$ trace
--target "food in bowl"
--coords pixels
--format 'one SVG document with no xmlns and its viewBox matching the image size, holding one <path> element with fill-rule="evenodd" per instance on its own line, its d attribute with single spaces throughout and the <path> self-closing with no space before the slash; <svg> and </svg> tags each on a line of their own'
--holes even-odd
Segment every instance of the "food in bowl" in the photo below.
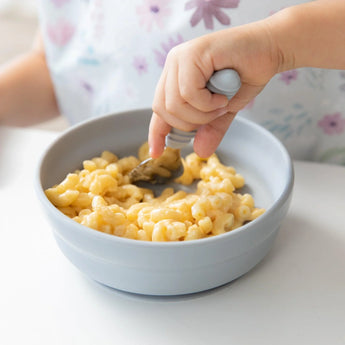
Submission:
<svg viewBox="0 0 345 345">
<path fill-rule="evenodd" d="M 83 160 L 83 168 L 67 175 L 61 183 L 45 190 L 48 199 L 63 213 L 79 223 L 95 230 L 122 237 L 139 240 L 150 241 L 188 241 L 218 235 L 235 229 L 246 223 L 255 219 L 264 213 L 264 209 L 255 207 L 254 198 L 248 193 L 242 194 L 236 191 L 244 186 L 244 178 L 232 167 L 223 165 L 215 153 L 207 159 L 203 159 L 192 153 L 183 158 L 184 174 L 175 181 L 184 185 L 191 185 L 195 180 L 199 180 L 194 194 L 182 190 L 176 191 L 172 188 L 165 188 L 159 196 L 155 197 L 153 191 L 130 183 L 129 174 L 131 170 L 148 157 L 148 146 L 146 142 L 138 149 L 138 158 L 134 156 L 127 156 L 120 159 L 113 153 L 108 151 L 103 151 L 101 155 L 88 160 Z M 168 149 L 165 155 L 169 155 Z"/>
<path fill-rule="evenodd" d="M 106 148 L 122 157 L 131 156 L 147 138 L 147 132 L 152 114 L 152 109 L 142 109 L 98 117 L 71 127 L 55 139 L 44 152 L 38 166 L 35 182 L 36 192 L 47 220 L 47 230 L 52 232 L 59 248 L 69 261 L 87 276 L 102 284 L 121 290 L 140 294 L 165 296 L 187 294 L 208 290 L 227 283 L 245 274 L 262 261 L 272 247 L 281 224 L 287 213 L 292 196 L 293 182 L 293 167 L 290 157 L 283 145 L 267 130 L 240 116 L 235 118 L 217 150 L 218 157 L 224 165 L 232 165 L 245 177 L 246 183 L 241 191 L 252 195 L 256 203 L 267 210 L 260 217 L 237 228 L 219 235 L 191 241 L 170 241 L 158 242 L 134 240 L 112 235 L 83 226 L 60 212 L 48 199 L 44 191 L 62 181 L 69 172 L 79 169 L 82 161 L 98 156 Z M 182 150 L 182 156 L 186 156 L 190 151 L 190 147 Z M 279 254 L 279 247 L 274 256 L 270 256 L 267 261 L 275 260 L 275 256 Z"/>
</svg>

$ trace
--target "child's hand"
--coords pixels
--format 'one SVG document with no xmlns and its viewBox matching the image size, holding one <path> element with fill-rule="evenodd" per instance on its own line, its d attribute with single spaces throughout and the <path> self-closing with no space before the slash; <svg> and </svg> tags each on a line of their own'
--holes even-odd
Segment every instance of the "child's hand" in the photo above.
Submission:
<svg viewBox="0 0 345 345">
<path fill-rule="evenodd" d="M 298 67 L 312 67 L 338 69 L 345 69 L 344 20 L 345 0 L 318 0 L 286 8 L 261 21 L 209 34 L 176 47 L 169 54 L 157 88 L 153 103 L 153 113 L 149 133 L 150 156 L 157 157 L 163 152 L 165 137 L 172 126 L 185 131 L 198 129 L 194 143 L 194 150 L 200 157 L 207 157 L 215 151 L 236 113 L 256 96 L 276 73 Z M 239 73 L 242 85 L 237 94 L 228 103 L 225 96 L 213 95 L 204 87 L 213 72 L 230 67 Z"/>
<path fill-rule="evenodd" d="M 200 157 L 208 157 L 215 151 L 237 112 L 241 109 L 256 96 L 279 69 L 280 57 L 278 50 L 270 34 L 269 26 L 263 21 L 235 28 L 220 31 L 198 38 L 175 47 L 168 55 L 166 63 L 157 87 L 153 103 L 153 115 L 150 126 L 149 135 L 150 152 L 152 157 L 157 157 L 163 152 L 165 141 L 165 136 L 169 133 L 171 126 L 186 131 L 197 129 L 197 133 L 194 141 L 194 150 Z M 240 74 L 242 86 L 239 91 L 229 102 L 225 96 L 213 94 L 206 89 L 206 83 L 214 72 L 226 68 L 233 68 Z"/>
</svg>

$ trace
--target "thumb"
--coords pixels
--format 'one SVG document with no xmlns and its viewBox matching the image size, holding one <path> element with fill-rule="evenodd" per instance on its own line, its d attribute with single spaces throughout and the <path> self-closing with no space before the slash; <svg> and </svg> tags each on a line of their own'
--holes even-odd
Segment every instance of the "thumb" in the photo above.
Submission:
<svg viewBox="0 0 345 345">
<path fill-rule="evenodd" d="M 234 97 L 229 102 L 227 109 L 230 109 L 226 114 L 219 117 L 207 124 L 200 127 L 199 128 L 194 141 L 194 150 L 199 156 L 204 158 L 208 157 L 215 152 L 238 111 L 245 107 L 247 104 L 261 92 L 265 85 L 251 85 L 243 82 L 241 87 Z"/>
<path fill-rule="evenodd" d="M 206 158 L 212 155 L 216 150 L 223 138 L 230 125 L 234 118 L 237 113 L 231 113 L 229 112 L 222 116 L 205 125 L 201 126 L 198 130 L 194 140 L 194 150 L 201 158 Z"/>
</svg>

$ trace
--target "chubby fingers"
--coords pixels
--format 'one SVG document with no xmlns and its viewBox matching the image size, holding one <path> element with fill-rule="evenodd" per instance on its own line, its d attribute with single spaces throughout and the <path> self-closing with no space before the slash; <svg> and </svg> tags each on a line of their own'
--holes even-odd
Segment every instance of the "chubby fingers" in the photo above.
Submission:
<svg viewBox="0 0 345 345">
<path fill-rule="evenodd" d="M 163 151 L 165 142 L 165 137 L 173 127 L 186 131 L 190 131 L 207 124 L 228 111 L 228 101 L 225 96 L 213 94 L 205 88 L 206 80 L 198 69 L 193 72 L 189 69 L 181 72 L 177 64 L 171 64 L 169 68 L 165 68 L 157 85 L 152 107 L 153 113 L 149 130 L 149 137 L 150 155 L 154 158 L 159 157 Z"/>
<path fill-rule="evenodd" d="M 197 63 L 182 63 L 177 66 L 178 70 L 173 75 L 177 76 L 177 83 L 173 84 L 167 83 L 166 94 L 166 99 L 176 97 L 177 95 L 179 103 L 172 103 L 176 107 L 176 111 L 179 111 L 178 106 L 188 104 L 192 109 L 196 110 L 196 116 L 200 112 L 208 115 L 208 121 L 209 119 L 209 115 L 214 111 L 226 107 L 228 103 L 226 96 L 218 94 L 214 94 L 207 89 L 206 86 L 207 82 L 214 72 L 213 64 L 206 64 L 206 66 L 201 66 Z M 199 123 L 200 119 L 191 118 L 191 122 Z"/>
<path fill-rule="evenodd" d="M 194 150 L 201 158 L 206 158 L 212 155 L 216 150 L 223 138 L 225 134 L 228 129 L 236 114 L 229 112 L 222 116 L 217 118 L 209 123 L 200 127 L 199 128 L 195 137 L 194 142 Z"/>
<path fill-rule="evenodd" d="M 186 130 L 191 130 L 193 127 L 205 124 L 212 120 L 224 112 L 223 108 L 227 106 L 228 102 L 226 96 L 214 94 L 207 90 L 206 85 L 208 78 L 195 63 L 189 63 L 187 62 L 179 63 L 174 57 L 168 59 L 160 79 L 157 85 L 152 107 L 154 112 L 161 117 L 172 126 Z M 213 67 L 210 67 L 210 76 L 213 72 Z"/>
<path fill-rule="evenodd" d="M 247 104 L 256 96 L 260 93 L 264 86 L 249 85 L 244 82 L 236 95 L 230 100 L 225 114 L 216 118 L 207 124 L 200 126 L 194 140 L 194 151 L 201 157 L 206 158 L 215 152 L 231 124 L 238 111 L 242 109 Z"/>
<path fill-rule="evenodd" d="M 148 142 L 150 150 L 150 156 L 153 158 L 157 158 L 163 153 L 165 145 L 165 138 L 170 131 L 171 127 L 170 125 L 157 115 L 158 114 L 153 113 L 151 119 L 150 123 L 149 130 Z"/>
<path fill-rule="evenodd" d="M 226 114 L 217 118 L 209 123 L 199 127 L 194 140 L 194 151 L 201 157 L 206 158 L 212 155 L 216 150 L 234 118 L 237 113 L 229 113 Z M 149 133 L 150 156 L 153 158 L 158 158 L 163 152 L 165 144 L 165 137 L 171 131 L 171 126 L 161 119 L 157 114 L 153 113 L 150 124 Z"/>
</svg>

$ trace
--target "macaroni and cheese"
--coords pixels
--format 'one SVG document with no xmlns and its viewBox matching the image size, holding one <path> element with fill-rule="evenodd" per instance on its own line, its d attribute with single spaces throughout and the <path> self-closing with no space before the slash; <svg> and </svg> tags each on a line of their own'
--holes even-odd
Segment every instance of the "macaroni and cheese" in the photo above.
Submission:
<svg viewBox="0 0 345 345">
<path fill-rule="evenodd" d="M 130 183 L 128 173 L 143 160 L 148 157 L 147 142 L 139 148 L 138 157 L 131 156 L 120 158 L 108 151 L 104 151 L 100 156 L 84 161 L 82 169 L 69 174 L 61 183 L 45 191 L 48 198 L 61 212 L 81 224 L 99 231 L 114 235 L 133 239 L 149 241 L 187 241 L 221 234 L 239 227 L 245 223 L 253 220 L 264 213 L 264 209 L 255 207 L 253 197 L 249 194 L 241 194 L 235 191 L 244 186 L 244 178 L 234 168 L 223 165 L 215 153 L 207 159 L 201 159 L 194 152 L 182 159 L 185 173 L 175 181 L 186 186 L 199 179 L 195 193 L 190 193 L 180 190 L 175 192 L 172 188 L 166 188 L 159 196 L 155 197 L 153 191 Z"/>
</svg>

